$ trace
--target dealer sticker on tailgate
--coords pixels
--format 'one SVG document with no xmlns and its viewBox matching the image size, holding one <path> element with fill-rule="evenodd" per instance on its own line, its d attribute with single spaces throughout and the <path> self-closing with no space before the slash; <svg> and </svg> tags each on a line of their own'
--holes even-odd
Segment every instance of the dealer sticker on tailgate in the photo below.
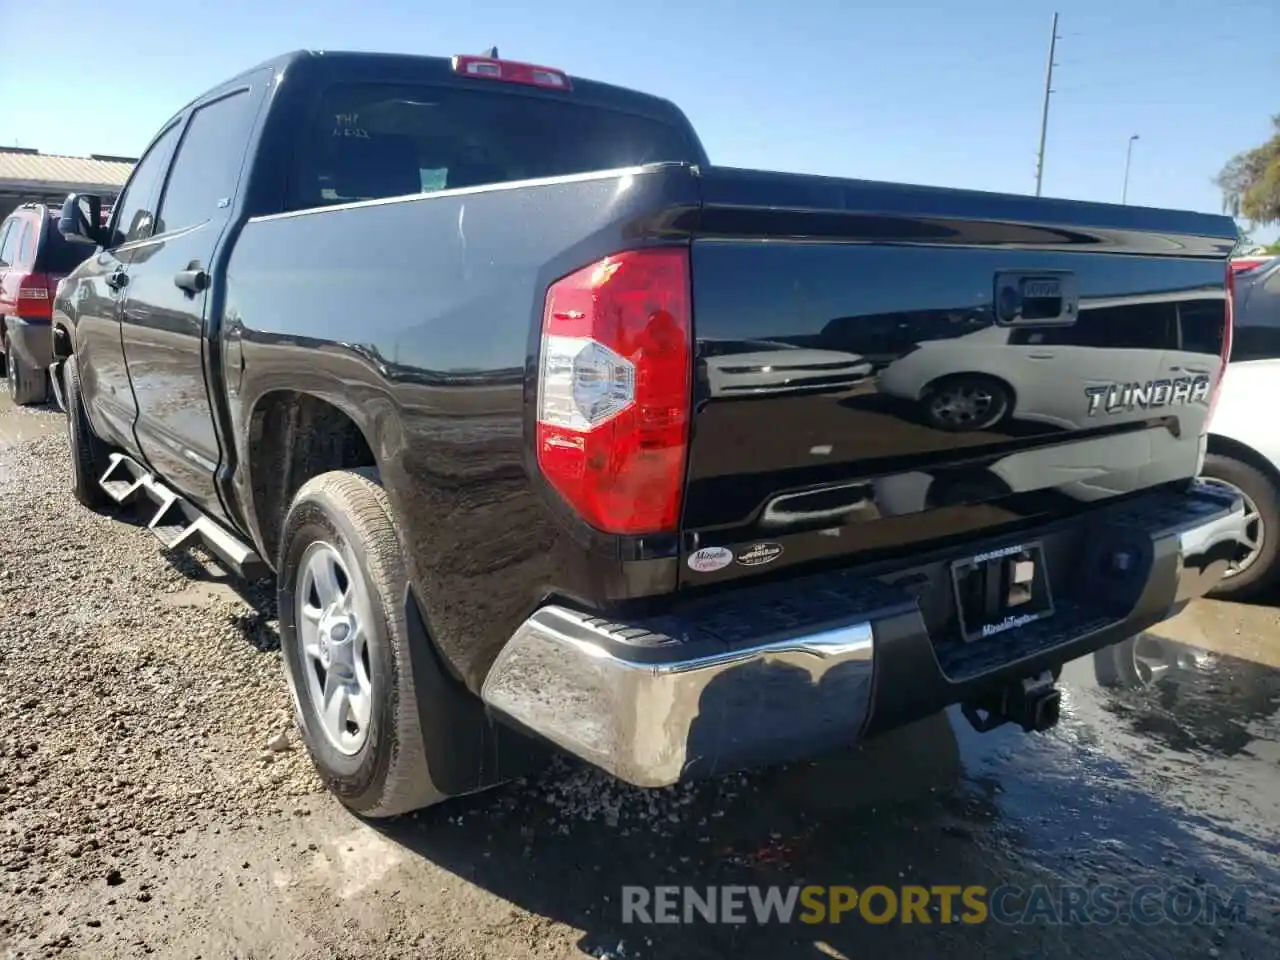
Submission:
<svg viewBox="0 0 1280 960">
<path fill-rule="evenodd" d="M 702 547 L 687 557 L 687 565 L 694 571 L 704 573 L 716 571 L 726 567 L 733 562 L 733 552 L 726 547 Z"/>
<path fill-rule="evenodd" d="M 756 543 L 740 552 L 737 557 L 737 563 L 746 566 L 759 566 L 774 562 L 783 552 L 783 547 L 777 543 Z"/>
</svg>

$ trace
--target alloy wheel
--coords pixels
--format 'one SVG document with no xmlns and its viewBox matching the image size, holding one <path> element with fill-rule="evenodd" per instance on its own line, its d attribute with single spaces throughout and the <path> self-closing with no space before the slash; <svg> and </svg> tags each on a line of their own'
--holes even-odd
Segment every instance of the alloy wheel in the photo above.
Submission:
<svg viewBox="0 0 1280 960">
<path fill-rule="evenodd" d="M 366 619 L 370 606 L 367 587 L 358 573 L 354 576 L 338 551 L 328 544 L 319 541 L 307 548 L 299 565 L 296 582 L 296 621 L 301 650 L 303 679 L 316 723 L 335 750 L 349 757 L 359 752 L 368 738 L 374 693 L 371 675 L 370 629 Z"/>
</svg>

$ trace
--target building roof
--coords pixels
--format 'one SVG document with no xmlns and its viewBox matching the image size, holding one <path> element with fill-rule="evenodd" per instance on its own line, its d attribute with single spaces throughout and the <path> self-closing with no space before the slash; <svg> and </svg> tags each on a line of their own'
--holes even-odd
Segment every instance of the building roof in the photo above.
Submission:
<svg viewBox="0 0 1280 960">
<path fill-rule="evenodd" d="M 136 161 L 128 158 L 94 155 L 83 157 L 39 154 L 35 149 L 0 147 L 0 189 L 24 188 L 28 189 L 106 187 L 117 190 L 123 186 Z"/>
</svg>

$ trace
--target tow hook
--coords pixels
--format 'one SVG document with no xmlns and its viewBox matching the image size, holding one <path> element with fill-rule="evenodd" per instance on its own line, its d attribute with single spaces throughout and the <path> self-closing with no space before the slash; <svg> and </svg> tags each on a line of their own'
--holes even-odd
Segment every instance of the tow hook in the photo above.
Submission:
<svg viewBox="0 0 1280 960">
<path fill-rule="evenodd" d="M 1027 732 L 1043 732 L 1055 726 L 1059 720 L 1061 695 L 1052 672 L 1046 671 L 1038 675 L 1007 686 L 993 695 L 962 704 L 962 713 L 977 732 L 987 732 L 1009 722 L 1016 722 Z"/>
</svg>

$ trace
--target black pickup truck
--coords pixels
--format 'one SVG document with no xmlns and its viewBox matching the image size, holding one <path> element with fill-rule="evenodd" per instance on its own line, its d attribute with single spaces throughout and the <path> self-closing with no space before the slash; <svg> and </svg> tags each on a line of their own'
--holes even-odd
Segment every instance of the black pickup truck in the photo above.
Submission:
<svg viewBox="0 0 1280 960">
<path fill-rule="evenodd" d="M 170 548 L 199 543 L 244 577 L 277 575 L 281 645 L 301 731 L 318 768 L 340 800 L 366 816 L 388 816 L 499 782 L 551 744 L 645 787 L 848 744 L 956 703 L 979 729 L 1012 720 L 1033 731 L 1056 722 L 1061 664 L 1160 622 L 1215 585 L 1243 541 L 1243 507 L 1226 489 L 1195 478 L 1231 332 L 1227 262 L 1237 232 L 1228 217 L 714 167 L 682 112 L 659 98 L 499 58 L 302 52 L 242 73 L 179 110 L 147 148 L 103 229 L 95 197 L 68 197 L 59 229 L 93 247 L 55 296 L 53 385 L 67 414 L 75 496 L 88 507 L 151 503 L 151 527 Z"/>
</svg>

